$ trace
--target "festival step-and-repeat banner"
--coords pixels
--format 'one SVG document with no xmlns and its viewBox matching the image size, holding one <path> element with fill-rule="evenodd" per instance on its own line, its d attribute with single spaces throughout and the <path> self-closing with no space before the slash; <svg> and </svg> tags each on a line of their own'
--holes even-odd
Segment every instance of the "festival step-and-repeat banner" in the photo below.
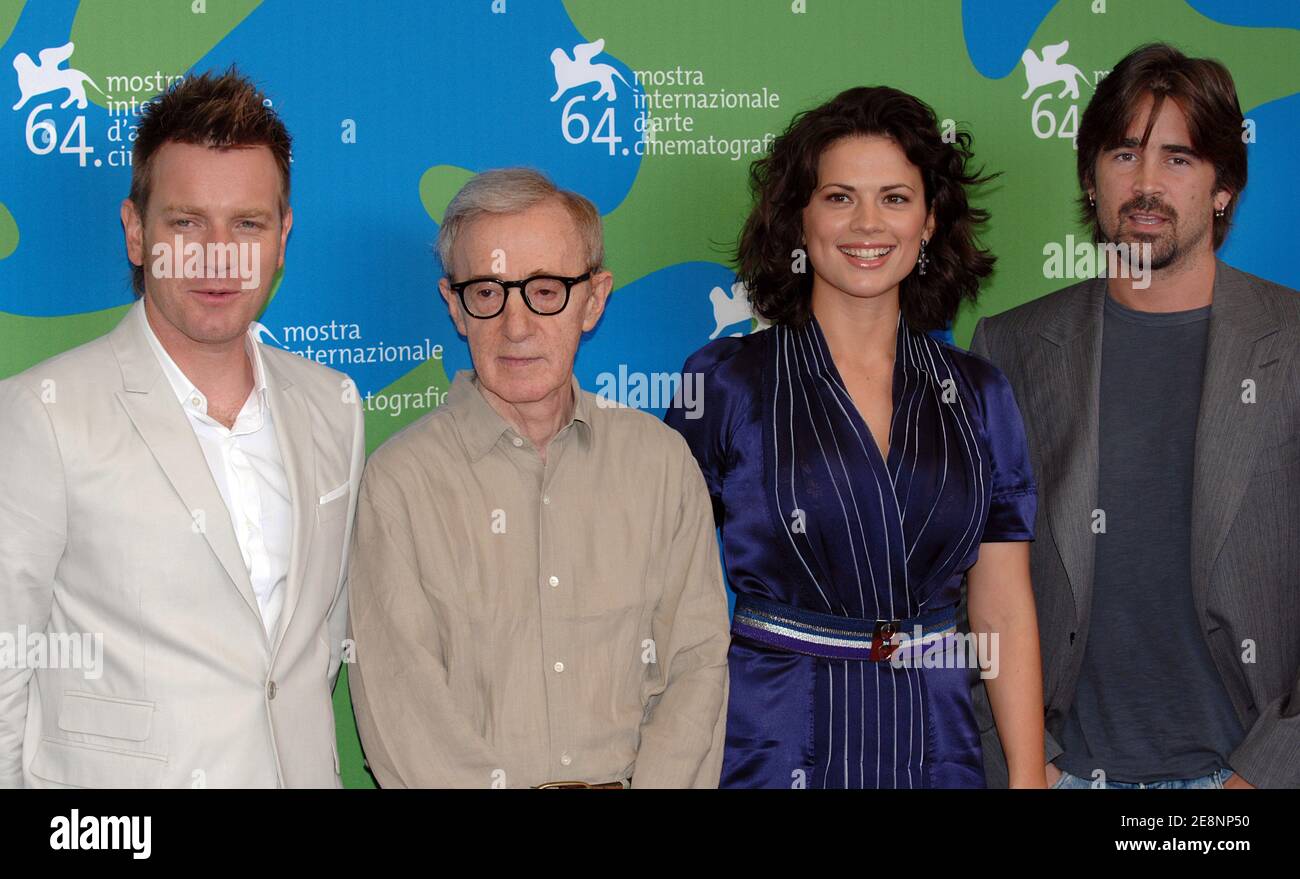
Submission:
<svg viewBox="0 0 1300 879">
<path fill-rule="evenodd" d="M 261 339 L 350 374 L 364 398 L 370 449 L 441 402 L 455 372 L 471 360 L 436 291 L 440 266 L 432 247 L 445 204 L 470 174 L 493 167 L 528 164 L 592 198 L 604 217 L 608 258 L 617 285 L 603 319 L 581 345 L 575 371 L 584 388 L 660 414 L 686 356 L 714 337 L 752 332 L 758 326 L 728 264 L 748 204 L 747 169 L 797 113 L 858 84 L 889 84 L 927 100 L 947 128 L 970 130 L 979 163 L 1002 175 L 979 191 L 976 202 L 993 213 L 985 239 L 999 260 L 978 306 L 961 313 L 950 336 L 965 345 L 979 314 L 996 313 L 1094 273 L 1090 240 L 1076 213 L 1075 138 L 1082 109 L 1114 62 L 1140 43 L 1161 40 L 1222 60 L 1234 74 L 1247 124 L 1251 177 L 1222 256 L 1241 269 L 1300 288 L 1294 207 L 1300 200 L 1294 150 L 1300 139 L 1300 3 L 1290 0 L 428 0 L 0 0 L 0 360 L 0 378 L 110 330 L 133 300 L 117 205 L 128 191 L 135 126 L 142 103 L 184 76 L 233 64 L 260 85 L 293 134 L 293 227 L 284 268 L 260 322 Z M 348 700 L 345 668 L 335 700 L 344 784 L 369 786 Z"/>
</svg>

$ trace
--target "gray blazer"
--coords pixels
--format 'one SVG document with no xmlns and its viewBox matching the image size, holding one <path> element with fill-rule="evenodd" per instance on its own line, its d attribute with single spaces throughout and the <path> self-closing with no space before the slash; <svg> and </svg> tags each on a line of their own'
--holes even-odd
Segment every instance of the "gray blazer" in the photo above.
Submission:
<svg viewBox="0 0 1300 879">
<path fill-rule="evenodd" d="M 1195 439 L 1191 587 L 1204 638 L 1247 735 L 1228 760 L 1233 771 L 1257 787 L 1300 788 L 1300 356 L 1300 293 L 1219 263 L 1216 268 L 1203 388 Z M 1073 697 L 1088 635 L 1094 567 L 1091 523 L 1098 496 L 1098 406 L 1105 280 L 1093 278 L 977 323 L 971 349 L 995 363 L 1009 379 L 1024 418 L 1040 502 L 1030 559 L 1043 659 L 1047 761 L 1062 753 L 1057 739 Z M 973 691 L 989 787 L 1006 787 L 1009 777 L 983 681 Z"/>
</svg>

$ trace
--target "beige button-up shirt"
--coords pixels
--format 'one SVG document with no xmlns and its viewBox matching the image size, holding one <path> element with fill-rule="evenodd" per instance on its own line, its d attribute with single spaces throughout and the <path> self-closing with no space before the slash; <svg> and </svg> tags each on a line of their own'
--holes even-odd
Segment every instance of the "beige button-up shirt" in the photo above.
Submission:
<svg viewBox="0 0 1300 879">
<path fill-rule="evenodd" d="M 606 782 L 630 778 L 634 787 L 717 787 L 725 730 L 729 623 L 710 499 L 696 462 L 679 434 L 644 411 L 604 407 L 574 381 L 574 417 L 548 445 L 545 463 L 529 439 L 517 432 L 485 401 L 472 370 L 457 373 L 445 404 L 390 439 L 370 457 L 362 480 L 350 564 L 350 618 L 356 658 L 348 673 L 358 725 L 369 766 L 383 787 L 528 787 L 552 781 Z"/>
</svg>

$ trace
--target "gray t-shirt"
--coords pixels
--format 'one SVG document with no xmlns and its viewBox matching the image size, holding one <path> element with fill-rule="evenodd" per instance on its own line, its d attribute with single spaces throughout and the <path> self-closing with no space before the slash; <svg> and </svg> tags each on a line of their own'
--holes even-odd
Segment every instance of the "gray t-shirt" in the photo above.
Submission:
<svg viewBox="0 0 1300 879">
<path fill-rule="evenodd" d="M 1194 606 L 1190 583 L 1191 511 L 1195 440 L 1211 306 L 1173 313 L 1138 312 L 1121 305 L 1108 296 L 1105 303 L 1099 409 L 1099 505 L 1105 514 L 1105 532 L 1095 536 L 1095 569 L 1090 626 L 1075 697 L 1064 724 L 1057 767 L 1086 779 L 1100 768 L 1110 781 L 1149 782 L 1199 777 L 1226 766 L 1226 759 L 1244 733 L 1204 640 Z"/>
</svg>

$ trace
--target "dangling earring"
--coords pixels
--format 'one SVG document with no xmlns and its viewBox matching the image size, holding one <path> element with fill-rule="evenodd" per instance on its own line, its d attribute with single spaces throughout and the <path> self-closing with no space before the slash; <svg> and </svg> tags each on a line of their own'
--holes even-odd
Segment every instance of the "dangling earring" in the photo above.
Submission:
<svg viewBox="0 0 1300 879">
<path fill-rule="evenodd" d="M 918 276 L 923 276 L 926 274 L 929 258 L 926 252 L 927 240 L 923 238 L 920 243 L 920 250 L 918 260 Z"/>
<path fill-rule="evenodd" d="M 1217 218 L 1221 218 L 1225 216 L 1225 208 L 1217 208 L 1214 215 Z"/>
<path fill-rule="evenodd" d="M 1090 207 L 1093 208 L 1096 206 L 1094 197 L 1091 193 L 1088 197 Z"/>
</svg>

